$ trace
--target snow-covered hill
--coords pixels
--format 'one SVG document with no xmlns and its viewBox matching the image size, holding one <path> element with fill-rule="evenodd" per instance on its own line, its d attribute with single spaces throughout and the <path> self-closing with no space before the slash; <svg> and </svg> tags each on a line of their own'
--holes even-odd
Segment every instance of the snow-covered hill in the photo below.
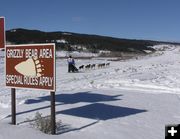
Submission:
<svg viewBox="0 0 180 139">
<path fill-rule="evenodd" d="M 129 60 L 119 61 L 108 61 L 108 59 L 95 58 L 90 60 L 76 60 L 77 67 L 83 65 L 105 63 L 110 62 L 110 66 L 88 70 L 83 70 L 79 73 L 67 73 L 67 64 L 65 59 L 57 59 L 57 80 L 56 103 L 56 114 L 57 120 L 61 120 L 63 124 L 66 128 L 58 132 L 57 136 L 46 135 L 32 128 L 26 118 L 32 119 L 37 111 L 41 112 L 45 116 L 49 114 L 50 110 L 48 106 L 50 105 L 49 96 L 49 92 L 32 90 L 20 89 L 17 90 L 17 126 L 10 125 L 10 89 L 4 87 L 4 62 L 1 56 L 0 61 L 0 88 L 0 139 L 25 139 L 62 139 L 80 139 L 84 138 L 89 139 L 118 139 L 122 138 L 127 139 L 164 139 L 165 133 L 165 125 L 180 123 L 180 46 L 166 45 L 153 46 L 158 51 L 150 55 Z"/>
</svg>

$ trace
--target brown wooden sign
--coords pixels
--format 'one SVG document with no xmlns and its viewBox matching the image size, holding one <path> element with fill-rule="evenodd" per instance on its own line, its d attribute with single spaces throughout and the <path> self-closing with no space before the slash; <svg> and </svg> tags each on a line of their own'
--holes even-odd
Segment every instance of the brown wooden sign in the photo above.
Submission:
<svg viewBox="0 0 180 139">
<path fill-rule="evenodd" d="M 51 91 L 55 91 L 55 44 L 30 44 L 28 45 L 10 45 L 6 47 L 6 86 L 8 86 L 14 88 L 30 88 L 41 89 Z"/>
<path fill-rule="evenodd" d="M 3 48 L 5 48 L 5 22 L 4 17 L 0 17 L 0 49 Z"/>
</svg>

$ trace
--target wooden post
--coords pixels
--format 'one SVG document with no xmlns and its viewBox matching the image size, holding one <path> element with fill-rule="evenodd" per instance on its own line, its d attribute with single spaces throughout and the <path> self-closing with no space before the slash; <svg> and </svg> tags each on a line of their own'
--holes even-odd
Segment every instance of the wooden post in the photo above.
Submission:
<svg viewBox="0 0 180 139">
<path fill-rule="evenodd" d="M 51 134 L 54 135 L 56 134 L 56 121 L 55 108 L 55 92 L 50 92 L 51 94 Z"/>
<path fill-rule="evenodd" d="M 11 88 L 11 108 L 12 120 L 12 124 L 15 125 L 16 125 L 16 92 L 15 88 Z"/>
</svg>

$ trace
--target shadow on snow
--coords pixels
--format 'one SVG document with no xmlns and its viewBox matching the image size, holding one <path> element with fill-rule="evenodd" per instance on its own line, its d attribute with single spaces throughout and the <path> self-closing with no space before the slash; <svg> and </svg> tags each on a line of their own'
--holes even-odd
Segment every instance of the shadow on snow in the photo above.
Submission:
<svg viewBox="0 0 180 139">
<path fill-rule="evenodd" d="M 84 106 L 73 108 L 61 111 L 56 112 L 56 114 L 63 114 L 70 115 L 78 117 L 82 117 L 86 118 L 102 120 L 107 120 L 115 118 L 122 117 L 138 113 L 145 112 L 145 110 L 136 109 L 132 108 L 116 106 L 111 105 L 107 104 L 102 104 L 104 103 L 102 102 L 122 100 L 118 97 L 123 95 L 113 95 L 115 96 L 101 94 L 91 93 L 90 91 L 88 92 L 81 92 L 70 94 L 57 94 L 56 97 L 56 105 L 71 104 L 73 104 L 81 102 L 85 102 L 92 103 Z M 38 97 L 38 99 L 30 99 L 25 102 L 25 104 L 31 104 L 38 103 L 46 101 L 50 101 L 50 97 L 49 95 L 47 96 Z M 48 106 L 47 106 L 46 107 L 42 107 L 39 109 L 48 108 Z M 38 107 L 37 109 L 34 110 L 38 110 Z"/>
<path fill-rule="evenodd" d="M 62 104 L 73 104 L 81 102 L 87 102 L 91 103 L 107 101 L 111 101 L 122 100 L 117 97 L 121 96 L 123 95 L 118 95 L 112 96 L 108 95 L 98 94 L 87 92 L 77 92 L 79 93 L 69 94 L 57 94 L 56 97 L 56 102 L 58 102 Z M 47 96 L 39 97 L 37 98 L 39 99 L 30 99 L 26 100 L 25 104 L 30 104 L 39 103 L 45 101 L 50 101 L 50 95 Z"/>
<path fill-rule="evenodd" d="M 135 109 L 133 108 L 123 107 L 110 105 L 99 103 L 93 103 L 95 104 L 91 104 L 83 106 L 76 108 L 74 108 L 57 112 L 57 114 L 65 114 L 80 117 L 92 119 L 99 120 L 107 120 L 111 119 L 116 118 L 127 116 L 139 113 L 146 112 L 146 110 Z"/>
<path fill-rule="evenodd" d="M 78 92 L 80 93 L 68 94 L 57 94 L 56 97 L 56 106 L 66 104 L 73 104 L 81 102 L 85 102 L 90 103 L 83 106 L 67 109 L 68 110 L 57 111 L 56 114 L 62 114 L 69 115 L 77 117 L 87 118 L 91 119 L 96 120 L 96 121 L 87 125 L 85 125 L 79 128 L 71 128 L 70 126 L 66 125 L 61 125 L 60 129 L 58 133 L 60 134 L 68 132 L 82 129 L 95 124 L 99 122 L 99 120 L 108 120 L 132 115 L 148 111 L 146 110 L 138 109 L 126 107 L 117 106 L 106 104 L 102 102 L 116 101 L 121 100 L 119 97 L 123 95 L 115 95 L 113 96 L 109 95 L 99 94 L 88 92 Z M 46 96 L 38 97 L 38 99 L 29 99 L 24 103 L 27 104 L 31 104 L 40 103 L 46 101 L 50 101 L 50 95 Z M 43 107 L 37 108 L 30 110 L 17 113 L 17 115 L 39 110 L 49 108 L 49 106 L 45 106 Z"/>
</svg>

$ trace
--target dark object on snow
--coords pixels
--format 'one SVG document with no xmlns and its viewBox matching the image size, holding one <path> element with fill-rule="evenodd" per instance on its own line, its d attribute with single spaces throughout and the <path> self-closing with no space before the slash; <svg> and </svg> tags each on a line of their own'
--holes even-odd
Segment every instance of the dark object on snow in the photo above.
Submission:
<svg viewBox="0 0 180 139">
<path fill-rule="evenodd" d="M 110 66 L 110 63 L 106 63 L 106 66 Z"/>
<path fill-rule="evenodd" d="M 68 72 L 78 72 L 78 70 L 75 66 L 75 61 L 74 60 L 70 55 L 67 61 L 68 63 Z"/>
<path fill-rule="evenodd" d="M 95 69 L 95 66 L 97 65 L 93 64 L 89 67 L 91 67 L 91 69 Z"/>
<path fill-rule="evenodd" d="M 83 69 L 84 67 L 84 65 L 80 65 L 82 66 L 79 66 L 79 70 Z"/>
<path fill-rule="evenodd" d="M 78 72 L 78 70 L 75 65 L 71 64 L 68 64 L 68 72 Z"/>
<path fill-rule="evenodd" d="M 78 70 L 75 65 L 72 65 L 71 69 L 73 73 L 74 72 L 78 72 Z"/>
<path fill-rule="evenodd" d="M 89 64 L 85 66 L 85 69 L 90 69 L 91 65 L 92 64 Z"/>
</svg>

